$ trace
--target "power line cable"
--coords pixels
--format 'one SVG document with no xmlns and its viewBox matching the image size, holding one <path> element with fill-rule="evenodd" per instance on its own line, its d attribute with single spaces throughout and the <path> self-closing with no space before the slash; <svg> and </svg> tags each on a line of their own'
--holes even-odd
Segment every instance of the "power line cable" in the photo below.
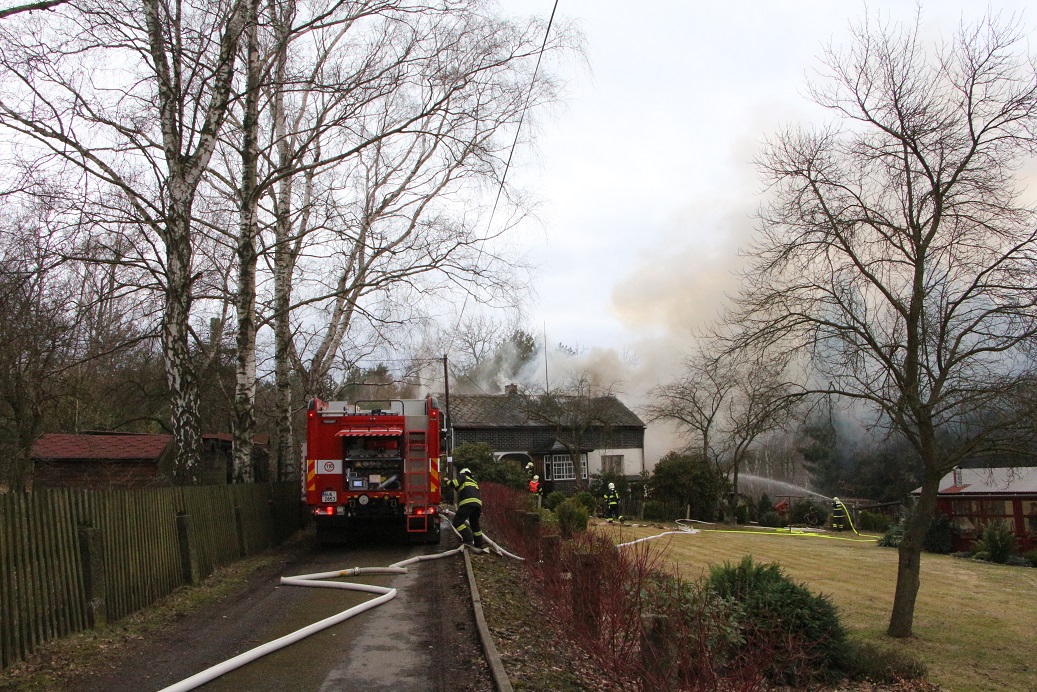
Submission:
<svg viewBox="0 0 1037 692">
<path fill-rule="evenodd" d="M 542 60 L 551 31 L 559 0 L 555 0 L 538 56 L 525 101 L 520 112 L 520 116 L 515 135 L 501 178 L 493 207 L 487 223 L 487 231 L 492 225 L 492 221 L 499 203 L 517 144 L 519 139 L 525 116 L 529 108 L 533 90 L 535 86 Z M 465 296 L 455 329 L 459 325 L 467 306 L 468 299 L 470 294 L 466 291 Z M 482 250 L 480 245 L 479 253 L 481 256 Z"/>
</svg>

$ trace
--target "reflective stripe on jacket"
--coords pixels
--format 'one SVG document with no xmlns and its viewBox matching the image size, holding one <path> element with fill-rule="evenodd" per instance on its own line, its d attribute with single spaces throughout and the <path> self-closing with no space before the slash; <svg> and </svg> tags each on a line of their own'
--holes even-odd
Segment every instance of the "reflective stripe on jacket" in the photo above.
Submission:
<svg viewBox="0 0 1037 692">
<path fill-rule="evenodd" d="M 479 493 L 479 487 L 476 481 L 468 476 L 462 483 L 455 479 L 450 479 L 449 485 L 458 490 L 458 507 L 463 505 L 474 504 L 479 506 L 483 505 Z"/>
<path fill-rule="evenodd" d="M 618 504 L 621 501 L 617 490 L 613 490 L 606 493 L 604 497 L 608 505 Z"/>
</svg>

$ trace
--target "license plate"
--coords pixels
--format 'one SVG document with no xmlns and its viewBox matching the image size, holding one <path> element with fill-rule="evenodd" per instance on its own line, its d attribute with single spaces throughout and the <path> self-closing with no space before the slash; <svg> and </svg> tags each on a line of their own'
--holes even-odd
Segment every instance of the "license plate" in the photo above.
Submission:
<svg viewBox="0 0 1037 692">
<path fill-rule="evenodd" d="M 323 491 L 322 496 L 322 503 L 333 503 L 337 501 L 337 491 L 331 490 L 327 491 Z"/>
</svg>

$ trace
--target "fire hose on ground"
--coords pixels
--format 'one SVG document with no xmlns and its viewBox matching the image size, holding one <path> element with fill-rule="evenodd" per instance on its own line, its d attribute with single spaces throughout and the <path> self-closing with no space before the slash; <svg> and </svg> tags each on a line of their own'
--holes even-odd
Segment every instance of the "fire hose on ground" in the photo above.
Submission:
<svg viewBox="0 0 1037 692">
<path fill-rule="evenodd" d="M 436 553 L 416 556 L 393 564 L 387 567 L 362 567 L 281 578 L 280 583 L 284 585 L 342 589 L 377 594 L 375 598 L 319 621 L 245 652 L 165 688 L 159 692 L 184 692 L 198 687 L 264 656 L 392 600 L 398 594 L 395 588 L 349 582 L 327 581 L 341 577 L 383 574 L 407 574 L 409 565 L 463 553 L 466 548 L 485 552 L 493 551 L 500 555 L 520 560 L 524 559 L 505 550 L 484 534 L 483 538 L 489 547 L 485 549 L 475 549 L 471 546 L 463 544 L 454 549 Z M 442 514 L 452 517 L 454 513 L 443 509 Z M 460 536 L 451 524 L 455 534 Z"/>
</svg>

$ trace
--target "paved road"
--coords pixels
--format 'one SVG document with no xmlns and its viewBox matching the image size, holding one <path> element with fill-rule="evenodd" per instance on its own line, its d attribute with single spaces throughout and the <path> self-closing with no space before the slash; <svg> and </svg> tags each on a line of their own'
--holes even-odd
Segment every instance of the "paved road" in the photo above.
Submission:
<svg viewBox="0 0 1037 692">
<path fill-rule="evenodd" d="M 493 689 L 477 638 L 462 557 L 456 556 L 412 565 L 406 575 L 371 575 L 346 579 L 399 589 L 396 599 L 229 673 L 199 688 L 209 692 L 320 691 L 413 692 Z M 314 548 L 288 567 L 289 574 L 269 574 L 240 594 L 201 614 L 193 615 L 143 645 L 130 662 L 103 680 L 90 681 L 81 690 L 158 690 L 252 648 L 375 597 L 365 593 L 335 589 L 280 586 L 279 577 L 370 566 L 386 566 L 412 556 L 453 547 L 445 537 L 442 547 L 371 546 L 354 548 Z"/>
</svg>

